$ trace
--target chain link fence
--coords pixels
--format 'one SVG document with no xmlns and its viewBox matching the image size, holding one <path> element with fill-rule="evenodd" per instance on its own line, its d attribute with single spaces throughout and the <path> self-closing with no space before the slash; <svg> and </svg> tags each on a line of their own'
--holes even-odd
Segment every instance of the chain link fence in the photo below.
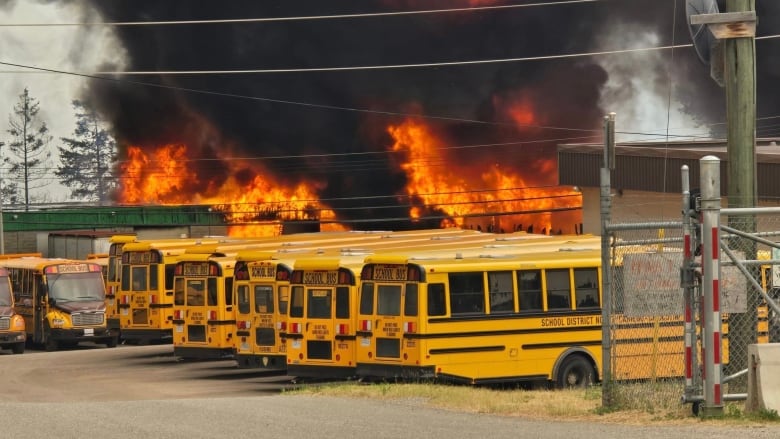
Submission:
<svg viewBox="0 0 780 439">
<path fill-rule="evenodd" d="M 605 294 L 605 300 L 610 300 L 610 314 L 605 324 L 609 332 L 608 363 L 610 380 L 604 383 L 604 403 L 615 408 L 650 410 L 679 408 L 682 395 L 695 402 L 702 393 L 701 318 L 701 255 L 695 250 L 700 242 L 697 219 L 691 219 L 692 259 L 686 259 L 684 250 L 685 236 L 683 222 L 652 222 L 613 224 L 606 226 L 610 241 L 610 266 L 607 272 L 609 289 Z M 780 257 L 780 252 L 770 244 L 780 240 L 780 211 L 764 215 L 722 215 L 720 231 L 721 245 L 720 258 L 720 277 L 722 320 L 722 355 L 723 396 L 744 394 L 747 390 L 748 345 L 756 343 L 780 342 L 780 322 L 777 311 L 765 301 L 780 299 L 780 273 L 774 264 Z M 691 313 L 686 327 L 686 309 Z M 730 400 L 743 399 L 738 396 Z"/>
<path fill-rule="evenodd" d="M 606 291 L 605 300 L 610 300 L 611 313 L 608 320 L 610 354 L 608 358 L 611 382 L 604 384 L 604 401 L 613 407 L 648 410 L 658 409 L 660 404 L 679 403 L 684 373 L 684 329 L 683 298 L 680 287 L 680 268 L 683 264 L 683 235 L 681 222 L 646 222 L 629 224 L 614 224 L 607 227 L 610 240 L 610 266 L 608 271 L 610 291 Z"/>
</svg>

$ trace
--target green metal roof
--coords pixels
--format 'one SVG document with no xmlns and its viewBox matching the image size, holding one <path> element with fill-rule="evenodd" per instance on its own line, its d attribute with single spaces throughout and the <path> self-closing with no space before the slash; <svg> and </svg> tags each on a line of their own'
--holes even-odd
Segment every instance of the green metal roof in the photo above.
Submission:
<svg viewBox="0 0 780 439">
<path fill-rule="evenodd" d="M 135 227 L 142 226 L 151 227 L 190 226 L 194 225 L 213 226 L 225 225 L 223 212 L 210 211 L 211 206 L 205 205 L 187 205 L 185 206 L 137 206 L 125 207 L 114 206 L 92 207 L 54 208 L 38 208 L 29 211 L 9 210 L 3 210 L 3 228 L 5 232 L 24 231 L 71 230 L 100 229 L 120 227 Z"/>
</svg>

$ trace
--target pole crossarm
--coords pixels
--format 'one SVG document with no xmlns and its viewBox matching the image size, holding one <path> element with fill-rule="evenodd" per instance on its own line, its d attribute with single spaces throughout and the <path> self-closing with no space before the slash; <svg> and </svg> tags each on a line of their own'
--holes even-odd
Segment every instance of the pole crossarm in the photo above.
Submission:
<svg viewBox="0 0 780 439">
<path fill-rule="evenodd" d="M 738 12 L 692 15 L 690 18 L 690 25 L 708 25 L 708 27 L 716 39 L 742 38 L 747 37 L 755 37 L 757 20 L 755 11 L 742 11 Z"/>
</svg>

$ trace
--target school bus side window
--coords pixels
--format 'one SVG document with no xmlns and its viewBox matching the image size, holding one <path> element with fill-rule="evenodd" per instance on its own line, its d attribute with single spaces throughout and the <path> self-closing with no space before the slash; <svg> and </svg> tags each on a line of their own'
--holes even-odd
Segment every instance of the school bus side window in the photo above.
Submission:
<svg viewBox="0 0 780 439">
<path fill-rule="evenodd" d="M 570 300 L 570 286 L 569 269 L 553 269 L 551 270 L 546 270 L 547 290 L 548 309 L 571 309 Z"/>
<path fill-rule="evenodd" d="M 278 287 L 278 310 L 281 315 L 286 315 L 288 311 L 289 293 L 289 286 L 284 285 Z"/>
<path fill-rule="evenodd" d="M 453 273 L 449 274 L 450 298 L 451 314 L 463 314 L 484 313 L 485 309 L 485 301 L 483 273 Z"/>
<path fill-rule="evenodd" d="M 336 287 L 336 318 L 344 319 L 350 317 L 350 313 L 349 311 L 350 307 L 349 302 L 349 287 Z"/>
<path fill-rule="evenodd" d="M 157 291 L 159 287 L 158 275 L 159 271 L 159 264 L 151 264 L 149 267 L 149 291 Z"/>
<path fill-rule="evenodd" d="M 174 264 L 166 264 L 164 270 L 165 268 L 165 290 L 168 291 L 172 290 L 173 286 L 174 278 L 174 273 L 176 265 Z M 153 275 L 153 277 L 155 276 L 157 275 Z"/>
<path fill-rule="evenodd" d="M 363 315 L 369 315 L 373 313 L 374 289 L 374 283 L 367 282 L 362 284 L 360 298 L 360 304 L 359 313 Z"/>
<path fill-rule="evenodd" d="M 445 285 L 440 283 L 436 283 L 434 284 L 429 284 L 427 291 L 427 307 L 429 316 L 442 316 L 446 315 Z"/>
<path fill-rule="evenodd" d="M 217 279 L 212 277 L 207 279 L 207 306 L 216 306 L 218 302 Z"/>
<path fill-rule="evenodd" d="M 507 271 L 505 272 L 488 272 L 488 278 L 490 305 L 490 312 L 514 312 L 514 291 L 512 277 L 512 272 Z"/>
<path fill-rule="evenodd" d="M 121 289 L 124 291 L 129 291 L 130 289 L 131 266 L 127 265 L 122 265 L 121 270 L 122 271 L 121 278 Z"/>
<path fill-rule="evenodd" d="M 224 282 L 224 287 L 225 305 L 229 306 L 233 305 L 234 301 L 233 281 L 233 277 L 227 277 Z"/>
<path fill-rule="evenodd" d="M 385 316 L 400 316 L 401 310 L 401 285 L 379 285 L 377 293 L 377 314 Z"/>
<path fill-rule="evenodd" d="M 542 295 L 541 270 L 525 270 L 517 272 L 517 278 L 519 294 L 520 307 L 520 311 L 542 311 Z"/>
<path fill-rule="evenodd" d="M 414 283 L 408 283 L 406 285 L 404 301 L 404 316 L 418 316 L 418 284 Z"/>
<path fill-rule="evenodd" d="M 182 278 L 176 278 L 174 284 L 174 304 L 178 306 L 183 306 L 185 302 L 185 298 L 184 279 Z"/>
<path fill-rule="evenodd" d="M 250 305 L 249 286 L 244 284 L 237 286 L 237 301 L 238 309 L 239 313 L 245 314 L 249 313 L 251 308 Z"/>
<path fill-rule="evenodd" d="M 598 272 L 596 268 L 580 268 L 574 269 L 575 293 L 578 308 L 585 307 L 599 307 L 598 282 Z"/>
<path fill-rule="evenodd" d="M 303 318 L 304 300 L 304 288 L 301 286 L 296 286 L 292 288 L 290 302 L 290 306 L 289 313 L 290 317 Z"/>
</svg>

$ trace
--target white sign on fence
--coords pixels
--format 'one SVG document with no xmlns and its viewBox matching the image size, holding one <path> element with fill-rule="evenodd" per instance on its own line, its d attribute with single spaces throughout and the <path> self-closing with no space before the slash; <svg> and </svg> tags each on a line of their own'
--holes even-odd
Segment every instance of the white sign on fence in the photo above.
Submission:
<svg viewBox="0 0 780 439">
<path fill-rule="evenodd" d="M 638 253 L 634 254 L 627 254 L 623 257 L 624 293 L 624 314 L 630 317 L 653 316 L 682 315 L 683 311 L 683 291 L 680 284 L 680 269 L 682 265 L 682 253 Z"/>
<path fill-rule="evenodd" d="M 624 312 L 627 317 L 682 315 L 684 298 L 680 282 L 680 271 L 683 259 L 682 252 L 663 252 L 661 253 L 646 253 L 626 254 L 623 259 L 624 273 Z M 747 308 L 747 281 L 736 265 L 721 266 L 719 281 L 721 296 L 721 313 L 745 313 Z M 734 252 L 736 257 L 744 259 L 744 255 L 739 252 Z M 699 257 L 696 262 L 701 262 Z"/>
</svg>

